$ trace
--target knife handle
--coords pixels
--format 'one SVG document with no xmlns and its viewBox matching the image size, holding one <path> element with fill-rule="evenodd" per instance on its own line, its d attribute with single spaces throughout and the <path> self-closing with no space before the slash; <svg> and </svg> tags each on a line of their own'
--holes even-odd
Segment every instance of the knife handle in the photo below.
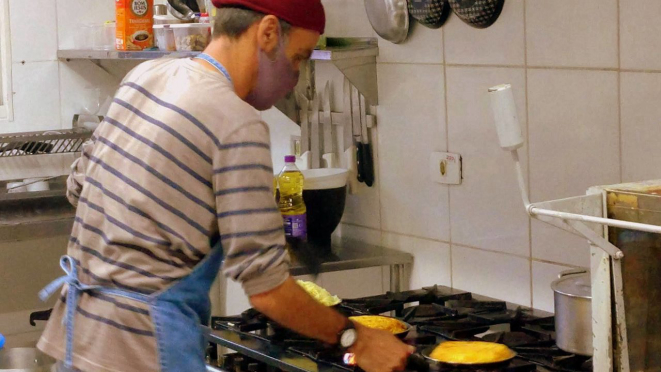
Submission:
<svg viewBox="0 0 661 372">
<path fill-rule="evenodd" d="M 374 183 L 374 167 L 372 154 L 371 149 L 371 145 L 368 143 L 363 144 L 362 157 L 360 161 L 363 174 L 363 181 L 368 187 L 372 187 Z"/>
<path fill-rule="evenodd" d="M 357 180 L 362 183 L 364 182 L 364 176 L 365 178 L 364 169 L 363 159 L 364 149 L 364 144 L 360 142 L 359 141 L 356 145 L 356 149 L 357 169 Z"/>
</svg>

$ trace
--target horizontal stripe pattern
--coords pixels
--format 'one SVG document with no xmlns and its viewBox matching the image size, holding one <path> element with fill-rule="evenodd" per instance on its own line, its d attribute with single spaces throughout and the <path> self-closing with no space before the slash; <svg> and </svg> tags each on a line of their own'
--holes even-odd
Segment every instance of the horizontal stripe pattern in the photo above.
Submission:
<svg viewBox="0 0 661 372">
<path fill-rule="evenodd" d="M 110 288 L 107 292 L 85 292 L 80 296 L 76 319 L 75 360 L 80 370 L 158 370 L 158 358 L 150 305 L 123 295 L 122 290 L 148 296 L 175 287 L 180 278 L 187 278 L 216 245 L 224 252 L 223 274 L 240 282 L 249 296 L 272 290 L 287 277 L 289 260 L 285 246 L 283 221 L 274 199 L 269 127 L 261 120 L 259 113 L 239 98 L 227 82 L 190 59 L 162 59 L 141 64 L 126 77 L 111 104 L 104 120 L 83 148 L 83 154 L 72 166 L 72 172 L 67 184 L 67 198 L 78 206 L 67 253 L 74 258 L 82 283 Z M 39 345 L 56 356 L 63 347 L 65 327 L 59 322 L 51 322 L 42 337 L 49 342 Z M 61 318 L 65 315 L 65 298 L 54 306 L 52 318 Z"/>
</svg>

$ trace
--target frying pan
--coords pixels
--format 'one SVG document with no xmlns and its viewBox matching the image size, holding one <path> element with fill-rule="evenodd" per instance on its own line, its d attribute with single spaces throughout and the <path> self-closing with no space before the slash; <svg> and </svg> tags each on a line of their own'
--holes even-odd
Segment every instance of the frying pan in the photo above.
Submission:
<svg viewBox="0 0 661 372">
<path fill-rule="evenodd" d="M 402 331 L 397 333 L 393 333 L 397 338 L 404 339 L 412 329 L 412 326 L 409 324 L 396 318 L 379 315 L 364 315 L 366 316 L 375 317 L 379 317 L 396 320 L 398 322 L 404 325 L 405 329 Z M 351 319 L 359 317 L 360 317 L 360 315 L 358 316 L 353 316 L 349 318 Z"/>
<path fill-rule="evenodd" d="M 403 42 L 407 38 L 409 30 L 409 14 L 407 0 L 365 0 L 364 2 L 368 18 L 375 32 L 381 37 L 396 44 Z"/>
<path fill-rule="evenodd" d="M 499 17 L 503 8 L 505 0 L 448 0 L 455 14 L 463 21 L 469 25 L 478 28 L 486 28 L 492 25 Z"/>
<path fill-rule="evenodd" d="M 409 14 L 420 24 L 429 28 L 435 29 L 439 28 L 444 24 L 452 10 L 447 0 L 409 0 L 408 4 Z"/>
<path fill-rule="evenodd" d="M 440 361 L 431 357 L 431 354 L 436 347 L 437 346 L 433 346 L 423 350 L 421 354 L 430 364 L 440 368 L 454 368 L 476 370 L 495 370 L 507 367 L 516 356 L 517 354 L 513 351 L 511 351 L 511 355 L 508 359 L 492 363 L 449 363 Z"/>
</svg>

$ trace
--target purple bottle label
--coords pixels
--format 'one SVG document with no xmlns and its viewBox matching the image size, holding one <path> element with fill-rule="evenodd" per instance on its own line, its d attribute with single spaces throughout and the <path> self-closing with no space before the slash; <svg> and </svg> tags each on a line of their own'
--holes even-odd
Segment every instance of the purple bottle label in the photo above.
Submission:
<svg viewBox="0 0 661 372">
<path fill-rule="evenodd" d="M 307 226 L 306 213 L 301 215 L 283 215 L 284 223 L 285 234 L 287 238 L 296 238 L 305 240 L 307 236 Z"/>
</svg>

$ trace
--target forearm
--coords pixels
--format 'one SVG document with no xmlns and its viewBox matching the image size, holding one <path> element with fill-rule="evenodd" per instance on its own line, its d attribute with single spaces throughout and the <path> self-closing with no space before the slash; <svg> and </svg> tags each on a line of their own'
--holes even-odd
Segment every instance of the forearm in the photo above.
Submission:
<svg viewBox="0 0 661 372">
<path fill-rule="evenodd" d="M 291 329 L 303 335 L 318 339 L 329 344 L 333 344 L 337 342 L 338 333 L 345 327 L 347 319 L 336 311 L 317 302 L 302 289 L 293 279 L 289 278 L 280 286 L 269 292 L 249 297 L 253 307 L 281 325 Z"/>
</svg>

